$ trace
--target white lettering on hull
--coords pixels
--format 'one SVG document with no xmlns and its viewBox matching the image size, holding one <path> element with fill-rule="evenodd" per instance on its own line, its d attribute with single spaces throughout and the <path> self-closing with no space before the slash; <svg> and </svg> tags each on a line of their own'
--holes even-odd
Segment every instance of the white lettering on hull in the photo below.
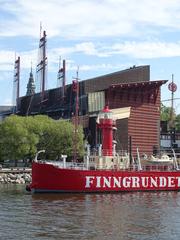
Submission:
<svg viewBox="0 0 180 240">
<path fill-rule="evenodd" d="M 111 186 L 111 177 L 105 178 L 107 177 L 103 177 L 103 187 L 105 188 L 106 187 L 110 188 Z"/>
<path fill-rule="evenodd" d="M 148 177 L 141 177 L 142 185 L 143 188 L 147 188 L 148 186 Z"/>
<path fill-rule="evenodd" d="M 159 187 L 166 187 L 167 185 L 167 179 L 164 177 L 159 177 Z"/>
<path fill-rule="evenodd" d="M 150 177 L 150 184 L 151 182 L 150 187 L 156 187 L 157 189 L 158 184 L 157 179 L 159 178 L 156 177 L 152 178 L 154 177 Z"/>
<path fill-rule="evenodd" d="M 124 177 L 122 180 L 122 186 L 126 188 L 129 188 L 130 186 L 130 177 Z"/>
<path fill-rule="evenodd" d="M 98 188 L 102 187 L 101 186 L 101 178 L 102 177 L 98 176 L 95 178 L 97 179 L 96 186 Z"/>
<path fill-rule="evenodd" d="M 107 176 L 109 177 L 101 176 L 86 176 L 85 179 L 85 188 L 89 188 L 93 187 L 98 189 L 101 188 L 112 189 L 119 188 L 119 189 L 123 188 L 142 189 L 156 189 L 161 188 L 159 189 L 174 188 L 179 188 L 180 186 L 180 176 L 129 176 L 121 177 Z"/>
<path fill-rule="evenodd" d="M 86 176 L 86 183 L 85 188 L 90 188 L 93 183 L 93 181 L 95 177 L 93 176 Z"/>
<path fill-rule="evenodd" d="M 180 186 L 180 177 L 176 177 L 178 183 L 177 184 L 179 188 Z"/>
<path fill-rule="evenodd" d="M 117 177 L 119 178 L 114 178 L 113 187 L 114 189 L 116 187 L 121 188 L 121 177 Z"/>
<path fill-rule="evenodd" d="M 174 179 L 175 181 L 174 177 L 168 177 L 168 187 L 175 187 L 175 184 Z"/>
<path fill-rule="evenodd" d="M 132 187 L 135 188 L 139 188 L 140 186 L 140 181 L 139 177 L 132 177 Z"/>
</svg>

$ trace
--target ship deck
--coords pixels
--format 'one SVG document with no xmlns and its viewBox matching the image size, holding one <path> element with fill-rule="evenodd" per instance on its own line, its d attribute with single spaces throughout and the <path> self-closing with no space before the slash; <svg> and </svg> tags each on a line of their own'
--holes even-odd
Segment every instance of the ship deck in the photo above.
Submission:
<svg viewBox="0 0 180 240">
<path fill-rule="evenodd" d="M 108 172 L 109 170 L 116 171 L 148 171 L 146 172 L 153 171 L 166 171 L 164 172 L 171 171 L 180 171 L 180 165 L 176 166 L 172 163 L 163 164 L 161 163 L 156 164 L 144 163 L 141 166 L 141 168 L 139 168 L 138 164 L 134 164 L 128 168 L 125 168 L 123 169 L 116 166 L 112 166 L 111 168 L 100 168 L 94 163 L 89 163 L 87 167 L 87 164 L 83 162 L 66 162 L 65 164 L 61 161 L 53 161 L 47 160 L 49 161 L 38 161 L 39 163 L 52 165 L 53 166 L 57 168 L 64 169 L 84 170 L 89 170 L 93 171 L 94 170 L 103 171 L 107 170 Z"/>
</svg>

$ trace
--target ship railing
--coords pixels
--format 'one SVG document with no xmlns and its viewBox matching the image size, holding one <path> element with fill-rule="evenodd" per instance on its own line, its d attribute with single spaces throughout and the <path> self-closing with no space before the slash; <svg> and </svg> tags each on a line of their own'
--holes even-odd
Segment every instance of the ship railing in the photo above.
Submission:
<svg viewBox="0 0 180 240">
<path fill-rule="evenodd" d="M 61 161 L 52 161 L 48 160 L 50 161 L 46 161 L 45 160 L 46 164 L 51 164 L 56 167 L 59 168 L 66 169 L 70 169 L 89 170 L 100 170 L 106 171 L 104 170 L 110 171 L 108 170 L 117 171 L 129 171 L 133 172 L 140 171 L 150 172 L 157 171 L 165 172 L 170 171 L 178 171 L 180 168 L 179 164 L 178 167 L 173 164 L 165 165 L 142 165 L 141 168 L 141 170 L 137 164 L 134 164 L 130 166 L 127 168 L 123 168 L 116 166 L 118 165 L 113 165 L 110 167 L 105 167 L 107 166 L 101 167 L 93 161 L 90 161 L 88 165 L 88 167 L 86 162 L 66 162 L 66 164 L 64 167 L 64 163 Z M 39 161 L 43 163 L 45 161 Z"/>
<path fill-rule="evenodd" d="M 159 166 L 153 165 L 152 166 L 148 165 L 141 166 L 141 170 L 138 165 L 134 165 L 127 168 L 122 168 L 115 165 L 110 167 L 111 168 L 105 167 L 107 166 L 101 167 L 103 166 L 99 167 L 98 165 L 94 164 L 90 164 L 88 168 L 88 169 L 93 170 L 99 170 L 106 171 L 104 170 L 110 171 L 108 170 L 117 171 L 127 171 L 134 172 L 138 171 L 151 172 L 157 171 L 162 172 L 175 171 L 179 170 L 173 165 L 163 165 Z M 85 167 L 87 170 L 86 166 Z"/>
<path fill-rule="evenodd" d="M 38 162 L 43 164 L 44 163 L 52 165 L 55 167 L 63 169 L 77 169 L 84 170 L 93 169 L 97 169 L 96 165 L 94 161 L 90 161 L 89 165 L 87 167 L 87 163 L 85 162 L 72 162 L 74 161 L 64 163 L 63 161 L 46 160 L 39 160 Z"/>
<path fill-rule="evenodd" d="M 147 165 L 141 166 L 141 168 L 140 170 L 138 165 L 135 165 L 128 168 L 129 171 L 145 171 L 149 172 L 150 170 L 150 172 L 157 171 L 167 172 L 168 171 L 177 171 L 177 169 L 173 166 L 175 165 Z"/>
<path fill-rule="evenodd" d="M 99 167 L 98 165 L 94 164 L 95 165 L 90 165 L 88 169 L 93 170 L 99 170 L 106 171 L 104 170 L 110 171 L 108 170 L 117 171 L 124 171 L 137 172 L 141 171 L 148 172 L 156 172 L 154 171 L 162 172 L 177 171 L 177 169 L 172 165 L 166 166 L 168 165 L 158 166 L 142 166 L 140 170 L 138 166 L 134 166 L 126 168 L 116 167 L 118 166 L 112 166 L 111 168 L 103 167 Z"/>
<path fill-rule="evenodd" d="M 86 168 L 86 164 L 84 162 L 78 163 L 80 162 L 66 162 L 66 166 L 65 166 L 62 164 L 59 166 L 60 168 L 73 169 L 85 170 Z"/>
<path fill-rule="evenodd" d="M 66 162 L 65 165 L 63 161 L 45 160 L 47 161 L 45 161 L 41 160 L 37 162 L 42 163 L 44 163 L 52 165 L 58 168 L 70 169 L 74 168 L 79 169 L 84 169 L 86 168 L 86 164 L 84 162 L 80 163 L 76 162 Z"/>
<path fill-rule="evenodd" d="M 100 156 L 99 157 L 104 155 L 109 156 L 126 156 L 128 155 L 128 151 L 127 150 L 123 150 L 113 151 L 114 150 L 110 151 L 108 150 L 110 149 L 105 150 L 107 149 L 100 150 L 95 148 L 93 149 L 88 152 L 88 156 L 93 158 L 94 157 Z"/>
</svg>

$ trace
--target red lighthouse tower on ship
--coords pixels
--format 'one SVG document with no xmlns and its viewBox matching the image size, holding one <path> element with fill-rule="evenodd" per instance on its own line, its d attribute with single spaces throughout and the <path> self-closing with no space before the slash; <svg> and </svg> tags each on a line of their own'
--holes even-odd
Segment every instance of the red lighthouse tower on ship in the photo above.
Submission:
<svg viewBox="0 0 180 240">
<path fill-rule="evenodd" d="M 115 122 L 113 119 L 113 114 L 109 109 L 107 105 L 106 105 L 102 111 L 100 112 L 98 117 L 99 119 L 98 127 L 101 129 L 102 133 L 102 155 L 105 156 L 112 156 L 113 154 L 113 129 L 115 129 Z"/>
<path fill-rule="evenodd" d="M 115 142 L 113 138 L 114 134 L 114 130 L 116 130 L 116 122 L 114 118 L 114 112 L 110 111 L 108 106 L 106 105 L 100 113 L 99 112 L 97 123 L 98 128 L 101 129 L 101 141 L 102 145 L 100 147 L 99 152 L 99 156 L 95 161 L 99 169 L 111 169 L 117 166 L 121 168 L 126 168 L 127 165 L 129 165 L 128 157 L 126 154 L 125 159 L 125 161 L 120 158 L 120 157 L 116 151 L 116 147 Z"/>
</svg>

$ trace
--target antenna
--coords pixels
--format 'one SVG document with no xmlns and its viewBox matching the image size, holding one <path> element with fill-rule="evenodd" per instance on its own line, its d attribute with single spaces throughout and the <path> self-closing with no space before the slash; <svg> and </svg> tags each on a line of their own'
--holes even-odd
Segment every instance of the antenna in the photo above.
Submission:
<svg viewBox="0 0 180 240">
<path fill-rule="evenodd" d="M 61 67 L 61 56 L 59 56 L 59 70 Z"/>
<path fill-rule="evenodd" d="M 59 69 L 57 75 L 57 87 L 61 87 L 61 80 L 63 76 L 62 77 L 63 72 L 62 74 L 61 61 L 61 56 L 59 56 L 59 64 L 58 62 L 59 66 Z"/>
<path fill-rule="evenodd" d="M 76 83 L 77 87 L 75 88 L 77 88 L 76 93 L 76 104 L 75 115 L 77 119 L 77 126 L 78 124 L 79 107 L 79 81 L 78 83 L 79 79 L 78 77 L 79 73 L 79 66 L 77 67 L 76 78 Z"/>
<path fill-rule="evenodd" d="M 77 73 L 76 78 L 78 81 L 79 79 L 78 74 L 79 76 L 79 66 L 78 64 L 77 69 L 76 75 Z"/>
<path fill-rule="evenodd" d="M 76 77 L 73 81 L 72 88 L 73 86 L 73 90 L 75 93 L 75 108 L 74 125 L 74 133 L 73 138 L 74 136 L 73 153 L 74 161 L 77 161 L 77 150 L 78 152 L 77 140 L 78 128 L 79 122 L 79 81 L 78 83 L 79 77 L 78 79 L 79 71 L 79 66 L 78 68 L 77 66 Z"/>
<path fill-rule="evenodd" d="M 42 22 L 40 20 L 40 37 L 41 39 L 42 31 Z"/>
<path fill-rule="evenodd" d="M 32 72 L 32 60 L 31 62 L 31 74 Z"/>
</svg>

